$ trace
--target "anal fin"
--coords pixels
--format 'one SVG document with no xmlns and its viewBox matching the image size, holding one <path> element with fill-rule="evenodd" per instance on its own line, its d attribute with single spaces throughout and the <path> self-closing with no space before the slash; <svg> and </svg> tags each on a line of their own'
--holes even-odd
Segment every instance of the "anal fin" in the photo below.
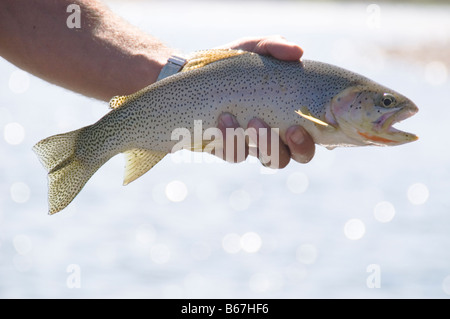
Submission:
<svg viewBox="0 0 450 319">
<path fill-rule="evenodd" d="M 138 178 L 144 174 L 160 161 L 167 153 L 164 152 L 154 151 L 143 149 L 134 149 L 124 152 L 126 162 L 124 178 L 123 184 L 126 185 L 130 183 Z"/>
</svg>

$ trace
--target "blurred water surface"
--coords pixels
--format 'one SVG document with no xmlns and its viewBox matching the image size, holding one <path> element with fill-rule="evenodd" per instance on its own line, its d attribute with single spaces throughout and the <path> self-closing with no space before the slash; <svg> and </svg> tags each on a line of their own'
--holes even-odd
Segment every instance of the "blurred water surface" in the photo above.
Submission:
<svg viewBox="0 0 450 319">
<path fill-rule="evenodd" d="M 214 47 L 245 36 L 280 34 L 303 46 L 306 58 L 332 63 L 365 75 L 408 96 L 420 107 L 420 113 L 397 127 L 419 134 L 419 142 L 393 148 L 318 149 L 314 160 L 306 165 L 292 163 L 285 169 L 274 172 L 265 170 L 254 159 L 234 166 L 211 157 L 185 152 L 169 156 L 144 176 L 126 187 L 122 187 L 123 157 L 117 156 L 100 169 L 68 208 L 55 216 L 47 216 L 47 176 L 31 149 L 38 139 L 91 124 L 107 112 L 107 105 L 49 84 L 18 69 L 4 60 L 0 60 L 0 298 L 140 297 L 145 298 L 414 298 L 447 298 L 450 294 L 450 173 L 450 146 L 447 129 L 450 114 L 449 63 L 447 59 L 450 35 L 450 7 L 430 5 L 286 2 L 128 1 L 107 1 L 108 5 L 127 20 L 184 52 Z"/>
</svg>

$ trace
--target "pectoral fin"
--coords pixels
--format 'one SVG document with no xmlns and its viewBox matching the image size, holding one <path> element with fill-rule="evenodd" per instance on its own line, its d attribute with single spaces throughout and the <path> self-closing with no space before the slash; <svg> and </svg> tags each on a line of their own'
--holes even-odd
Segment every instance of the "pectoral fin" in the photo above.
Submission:
<svg viewBox="0 0 450 319">
<path fill-rule="evenodd" d="M 130 183 L 138 178 L 144 174 L 160 161 L 167 153 L 142 149 L 133 149 L 124 153 L 126 162 L 124 178 L 123 184 L 126 185 Z"/>
<path fill-rule="evenodd" d="M 309 111 L 308 111 L 306 107 L 302 107 L 302 109 L 300 110 L 295 111 L 297 114 L 310 121 L 314 123 L 322 126 L 328 128 L 335 129 L 335 127 L 330 124 L 323 121 L 311 115 Z"/>
</svg>

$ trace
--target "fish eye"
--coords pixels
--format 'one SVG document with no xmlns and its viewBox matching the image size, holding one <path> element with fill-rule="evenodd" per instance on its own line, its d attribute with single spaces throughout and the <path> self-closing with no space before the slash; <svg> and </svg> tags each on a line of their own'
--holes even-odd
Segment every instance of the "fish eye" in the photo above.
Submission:
<svg viewBox="0 0 450 319">
<path fill-rule="evenodd" d="M 396 103 L 396 100 L 394 96 L 393 95 L 388 93 L 384 93 L 381 99 L 381 106 L 391 108 L 389 107 L 393 107 Z"/>
</svg>

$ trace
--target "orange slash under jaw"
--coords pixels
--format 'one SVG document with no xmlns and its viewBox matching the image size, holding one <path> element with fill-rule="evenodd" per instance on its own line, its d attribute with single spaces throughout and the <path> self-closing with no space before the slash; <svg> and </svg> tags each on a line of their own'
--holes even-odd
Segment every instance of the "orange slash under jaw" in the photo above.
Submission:
<svg viewBox="0 0 450 319">
<path fill-rule="evenodd" d="M 362 133 L 364 132 L 357 131 L 358 134 L 369 140 L 379 143 L 386 143 L 384 144 L 393 143 L 397 143 L 397 142 L 392 140 L 377 136 L 366 134 L 368 133 Z"/>
</svg>

